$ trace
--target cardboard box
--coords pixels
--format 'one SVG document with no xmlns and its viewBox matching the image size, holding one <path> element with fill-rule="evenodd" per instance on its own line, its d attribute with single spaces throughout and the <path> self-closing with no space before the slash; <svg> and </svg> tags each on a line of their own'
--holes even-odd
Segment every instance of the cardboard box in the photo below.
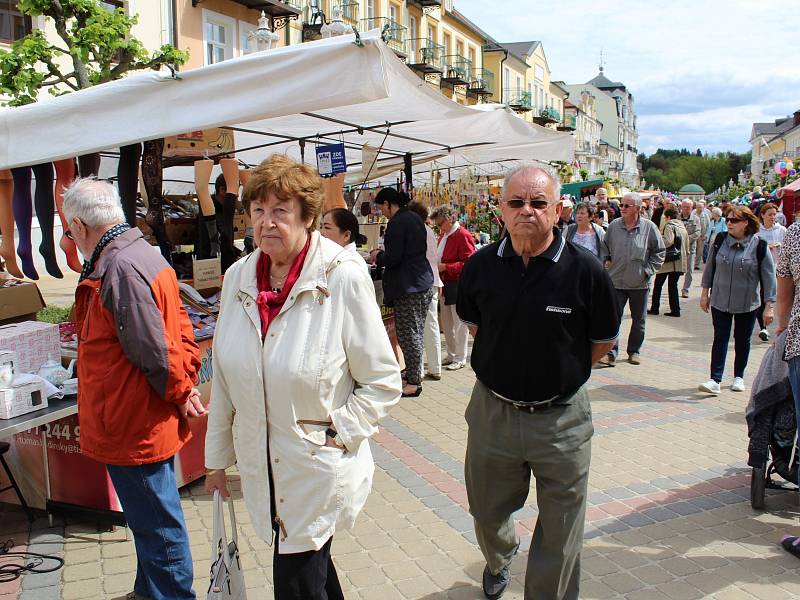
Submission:
<svg viewBox="0 0 800 600">
<path fill-rule="evenodd" d="M 17 284 L 0 287 L 0 324 L 34 320 L 37 312 L 45 307 L 45 302 L 36 284 L 31 282 L 24 282 Z M 17 282 L 21 280 L 9 280 Z"/>
<path fill-rule="evenodd" d="M 197 291 L 213 288 L 220 288 L 222 284 L 221 267 L 220 257 L 207 259 L 197 260 L 193 260 L 193 286 Z"/>
<path fill-rule="evenodd" d="M 0 390 L 0 419 L 9 419 L 48 407 L 48 400 L 46 396 L 44 385 L 40 382 L 33 382 L 16 386 L 6 389 Z"/>
<path fill-rule="evenodd" d="M 0 350 L 4 350 L 16 352 L 17 358 L 15 369 L 15 374 L 24 373 L 36 373 L 41 366 L 51 356 L 57 361 L 61 356 L 59 329 L 58 325 L 34 321 L 27 321 L 21 323 L 9 324 L 0 326 Z"/>
</svg>

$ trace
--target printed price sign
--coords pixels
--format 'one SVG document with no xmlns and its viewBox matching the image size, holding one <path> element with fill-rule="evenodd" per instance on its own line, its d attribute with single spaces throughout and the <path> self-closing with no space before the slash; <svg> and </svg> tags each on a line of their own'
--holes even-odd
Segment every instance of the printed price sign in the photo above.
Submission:
<svg viewBox="0 0 800 600">
<path fill-rule="evenodd" d="M 327 177 L 347 172 L 345 148 L 343 143 L 335 144 L 320 146 L 316 148 L 317 165 L 320 176 Z"/>
</svg>

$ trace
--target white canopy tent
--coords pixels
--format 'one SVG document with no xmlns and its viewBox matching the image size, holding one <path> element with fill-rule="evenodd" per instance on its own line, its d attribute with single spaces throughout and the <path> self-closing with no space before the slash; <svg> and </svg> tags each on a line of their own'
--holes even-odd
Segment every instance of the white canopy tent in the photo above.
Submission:
<svg viewBox="0 0 800 600">
<path fill-rule="evenodd" d="M 407 153 L 417 163 L 432 159 L 455 161 L 480 160 L 504 149 L 528 160 L 572 160 L 573 136 L 527 123 L 504 108 L 479 112 L 452 102 L 414 74 L 381 40 L 377 31 L 360 36 L 361 47 L 354 44 L 355 36 L 345 36 L 266 51 L 178 74 L 178 80 L 163 74 L 142 74 L 19 108 L 0 111 L 0 168 L 28 165 L 114 148 L 123 145 L 204 128 L 224 126 L 234 130 L 237 159 L 248 165 L 256 164 L 272 153 L 280 153 L 315 164 L 314 144 L 345 143 L 350 183 L 361 182 L 366 174 L 360 172 L 364 143 L 380 149 L 374 175 L 401 170 Z M 190 167 L 174 167 L 164 177 L 192 182 Z"/>
</svg>

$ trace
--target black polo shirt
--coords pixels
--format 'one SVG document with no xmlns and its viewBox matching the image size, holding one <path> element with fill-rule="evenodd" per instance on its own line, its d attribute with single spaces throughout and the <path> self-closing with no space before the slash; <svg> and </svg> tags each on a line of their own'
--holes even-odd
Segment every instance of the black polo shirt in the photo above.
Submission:
<svg viewBox="0 0 800 600">
<path fill-rule="evenodd" d="M 472 351 L 471 364 L 479 380 L 495 392 L 509 399 L 521 402 L 538 402 L 573 393 L 588 380 L 591 372 L 591 343 L 613 341 L 618 335 L 620 320 L 613 283 L 597 259 L 585 250 L 565 240 L 556 228 L 553 242 L 545 252 L 529 260 L 527 268 L 514 250 L 509 237 L 481 249 L 468 260 L 460 277 L 457 306 L 458 316 L 467 323 L 479 327 Z"/>
</svg>

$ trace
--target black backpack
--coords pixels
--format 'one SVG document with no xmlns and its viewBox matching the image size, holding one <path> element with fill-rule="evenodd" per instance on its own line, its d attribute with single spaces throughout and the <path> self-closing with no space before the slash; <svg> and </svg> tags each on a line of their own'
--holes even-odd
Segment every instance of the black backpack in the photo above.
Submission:
<svg viewBox="0 0 800 600">
<path fill-rule="evenodd" d="M 716 256 L 724 241 L 728 235 L 728 232 L 720 232 L 714 239 L 713 245 L 714 249 L 714 257 L 712 263 L 712 287 L 716 270 Z M 759 239 L 756 254 L 759 270 L 759 280 L 760 278 L 760 274 L 762 263 L 768 249 L 768 245 L 766 241 L 762 239 Z"/>
</svg>

